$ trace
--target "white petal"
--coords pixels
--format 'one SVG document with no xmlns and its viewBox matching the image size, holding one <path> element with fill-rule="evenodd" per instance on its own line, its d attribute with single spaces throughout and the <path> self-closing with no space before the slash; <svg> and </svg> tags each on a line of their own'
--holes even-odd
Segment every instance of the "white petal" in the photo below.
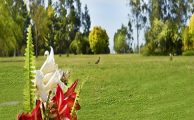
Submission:
<svg viewBox="0 0 194 120">
<path fill-rule="evenodd" d="M 39 94 L 42 101 L 45 102 L 47 101 L 47 97 L 49 93 L 44 91 L 40 91 L 40 93 Z"/>
<path fill-rule="evenodd" d="M 54 56 L 54 52 L 52 46 L 51 48 L 50 55 L 48 56 L 46 60 L 42 66 L 40 70 L 45 74 L 48 73 L 55 71 L 57 68 L 58 70 L 58 67 L 55 63 Z"/>
<path fill-rule="evenodd" d="M 39 70 L 37 70 L 36 73 L 36 78 L 35 76 L 36 82 L 36 84 L 38 88 L 39 88 L 43 87 L 42 80 L 44 76 L 42 72 Z"/>
<path fill-rule="evenodd" d="M 53 75 L 48 82 L 45 87 L 46 87 L 47 90 L 53 90 L 51 89 L 56 88 L 59 80 L 59 75 L 60 75 L 58 71 L 56 70 Z"/>
<path fill-rule="evenodd" d="M 46 85 L 52 76 L 53 76 L 54 72 L 49 72 L 51 73 L 48 73 L 44 76 L 43 81 L 44 85 Z"/>
<path fill-rule="evenodd" d="M 63 71 L 59 70 L 58 71 L 58 66 L 59 65 L 55 64 L 54 56 L 54 52 L 52 46 L 51 48 L 50 55 L 48 56 L 47 57 L 46 61 L 44 63 L 41 68 L 41 69 L 36 71 L 36 75 L 35 80 L 36 78 L 37 93 L 38 95 L 42 100 L 44 102 L 46 101 L 50 90 L 51 92 L 52 90 L 52 92 L 56 90 L 57 84 L 59 84 L 63 90 L 65 86 L 63 82 L 60 80 L 63 74 Z"/>
</svg>

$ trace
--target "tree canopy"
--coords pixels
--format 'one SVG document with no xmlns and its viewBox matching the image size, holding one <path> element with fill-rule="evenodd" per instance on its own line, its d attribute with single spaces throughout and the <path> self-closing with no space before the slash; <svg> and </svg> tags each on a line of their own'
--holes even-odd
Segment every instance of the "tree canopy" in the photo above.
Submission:
<svg viewBox="0 0 194 120">
<path fill-rule="evenodd" d="M 128 37 L 127 34 L 128 30 L 127 32 L 127 27 L 123 25 L 122 25 L 120 29 L 118 29 L 114 36 L 114 49 L 116 53 L 125 53 L 132 52 L 132 48 L 129 47 L 131 47 L 129 41 L 127 37 Z"/>
<path fill-rule="evenodd" d="M 108 46 L 109 44 L 109 38 L 106 32 L 106 30 L 98 26 L 95 26 L 92 30 L 89 35 L 89 41 L 90 47 L 93 53 L 96 54 L 105 53 L 109 53 L 110 51 Z"/>
</svg>

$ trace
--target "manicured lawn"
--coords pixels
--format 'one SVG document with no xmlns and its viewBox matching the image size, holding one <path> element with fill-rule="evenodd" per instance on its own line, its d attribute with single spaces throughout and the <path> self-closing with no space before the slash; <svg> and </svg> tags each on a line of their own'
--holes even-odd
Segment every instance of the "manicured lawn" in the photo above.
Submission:
<svg viewBox="0 0 194 120">
<path fill-rule="evenodd" d="M 55 56 L 57 63 L 62 70 L 71 70 L 71 75 L 70 80 L 71 82 L 78 78 L 80 82 L 86 81 L 80 93 L 80 99 L 81 109 L 78 113 L 78 119 L 81 120 L 146 120 L 179 120 L 177 119 L 192 120 L 194 117 L 194 57 L 174 57 L 174 61 L 170 61 L 168 57 L 146 57 L 135 55 L 81 55 L 76 56 L 72 55 L 68 58 L 64 55 L 61 57 Z M 17 58 L 0 58 L 0 120 L 15 120 L 17 113 L 22 112 L 22 98 L 24 82 L 23 73 L 24 58 L 21 57 Z M 41 66 L 45 58 L 40 56 L 36 61 L 37 70 Z M 94 63 L 98 56 L 101 56 L 101 60 L 100 64 L 96 65 Z"/>
</svg>

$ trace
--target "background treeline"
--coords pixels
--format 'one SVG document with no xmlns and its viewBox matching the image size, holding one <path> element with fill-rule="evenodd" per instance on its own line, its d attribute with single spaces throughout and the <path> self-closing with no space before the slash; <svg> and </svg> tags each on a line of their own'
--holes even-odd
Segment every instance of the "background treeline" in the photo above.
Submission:
<svg viewBox="0 0 194 120">
<path fill-rule="evenodd" d="M 95 26 L 90 32 L 91 21 L 87 5 L 82 5 L 80 0 L 58 0 L 52 3 L 52 0 L 48 0 L 48 3 L 44 3 L 44 0 L 29 0 L 29 4 L 27 7 L 23 0 L 0 0 L 0 52 L 0 56 L 10 56 L 17 55 L 15 56 L 23 55 L 26 42 L 26 31 L 28 25 L 32 23 L 32 31 L 36 57 L 37 55 L 43 55 L 45 50 L 52 46 L 58 55 L 71 53 L 78 54 L 90 54 L 109 53 L 110 51 L 109 46 L 109 38 L 106 32 L 106 30 L 99 26 Z M 186 55 L 194 55 L 194 17 L 191 17 L 194 11 L 194 0 L 127 0 L 129 11 L 128 16 L 129 20 L 127 25 L 122 25 L 115 33 L 113 41 L 114 43 L 114 49 L 116 53 L 128 53 L 137 52 L 142 53 L 145 55 L 168 55 L 169 53 L 179 55 L 183 54 Z M 140 39 L 145 38 L 145 44 L 140 44 Z M 134 35 L 136 35 L 136 44 L 134 48 Z M 144 33 L 144 37 L 140 37 L 140 33 Z"/>
<path fill-rule="evenodd" d="M 141 50 L 143 54 L 148 55 L 167 55 L 171 53 L 178 55 L 184 54 L 190 51 L 194 50 L 194 46 L 193 41 L 194 39 L 192 34 L 193 34 L 192 30 L 191 30 L 194 20 L 189 20 L 194 11 L 194 1 L 192 0 L 133 0 L 129 1 L 129 6 L 132 14 L 130 20 L 135 23 L 136 23 L 134 27 L 137 31 L 137 47 L 139 51 Z M 139 33 L 142 29 L 144 31 L 145 39 L 145 45 L 140 46 L 139 43 Z"/>
<path fill-rule="evenodd" d="M 68 54 L 71 52 L 76 54 L 79 53 L 87 54 L 92 53 L 92 50 L 90 49 L 88 36 L 90 31 L 91 22 L 90 18 L 89 11 L 86 4 L 82 9 L 82 5 L 80 0 L 63 0 L 52 2 L 52 0 L 48 0 L 48 4 L 44 3 L 44 0 L 29 0 L 29 4 L 28 7 L 23 0 L 0 0 L 1 3 L 0 6 L 0 56 L 10 56 L 17 55 L 15 56 L 24 55 L 24 50 L 26 46 L 26 34 L 28 25 L 32 23 L 32 29 L 33 39 L 35 51 L 36 56 L 44 54 L 45 49 L 49 48 L 49 46 L 53 46 L 57 54 L 62 54 L 66 53 Z"/>
<path fill-rule="evenodd" d="M 143 53 L 145 55 L 167 55 L 170 53 L 178 55 L 184 54 L 185 55 L 189 55 L 194 54 L 194 39 L 193 35 L 194 31 L 194 17 L 190 18 L 194 11 L 194 0 L 128 0 L 129 14 L 129 22 L 127 27 L 123 25 L 121 27 L 115 34 L 114 39 L 114 50 L 118 53 L 124 53 L 132 51 L 132 46 L 133 38 L 132 34 L 137 32 L 136 37 L 137 43 L 133 50 L 135 52 Z M 140 45 L 139 39 L 143 38 L 140 33 L 144 32 L 145 44 Z"/>
</svg>

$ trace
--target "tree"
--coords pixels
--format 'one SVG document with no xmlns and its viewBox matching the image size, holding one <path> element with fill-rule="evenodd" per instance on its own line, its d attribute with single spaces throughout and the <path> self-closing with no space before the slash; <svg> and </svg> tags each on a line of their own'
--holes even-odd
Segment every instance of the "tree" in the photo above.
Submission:
<svg viewBox="0 0 194 120">
<path fill-rule="evenodd" d="M 0 2 L 2 3 L 0 6 L 2 8 L 0 8 L 2 12 L 1 11 L 0 23 L 2 24 L 1 27 L 2 28 L 0 38 L 2 38 L 4 39 L 1 42 L 1 50 L 2 48 L 0 55 L 13 55 L 14 53 L 14 57 L 16 55 L 23 55 L 25 46 L 25 43 L 26 29 L 29 23 L 29 19 L 28 12 L 25 5 L 23 0 L 4 0 Z M 3 32 L 7 31 L 6 32 L 6 33 Z M 7 37 L 5 38 L 2 37 Z"/>
<path fill-rule="evenodd" d="M 49 30 L 48 28 L 49 20 L 48 18 L 46 9 L 41 5 L 36 4 L 38 3 L 33 3 L 31 7 L 31 15 L 33 22 L 34 31 L 35 35 L 35 42 L 36 50 L 35 54 L 36 52 L 36 57 L 38 57 L 39 48 L 45 48 L 43 47 L 48 46 L 48 40 L 46 38 L 47 34 Z"/>
<path fill-rule="evenodd" d="M 81 4 L 80 0 L 76 0 L 74 1 L 76 5 L 75 9 L 76 13 L 75 18 L 76 16 L 76 23 L 75 21 L 76 27 L 76 32 L 78 32 L 80 30 L 82 18 L 82 13 Z"/>
<path fill-rule="evenodd" d="M 59 15 L 56 15 L 56 22 L 55 20 L 56 24 L 54 25 L 55 31 L 54 30 L 55 34 L 54 38 L 55 42 L 55 46 L 57 51 L 61 57 L 61 54 L 66 52 L 68 55 L 68 51 L 70 43 L 69 30 L 67 26 L 68 26 L 68 21 L 66 15 L 67 17 L 67 10 L 65 4 L 65 2 L 61 1 L 60 1 L 58 6 L 57 9 L 57 14 Z"/>
<path fill-rule="evenodd" d="M 114 36 L 114 50 L 118 53 L 125 53 L 130 52 L 130 48 L 128 43 L 127 42 L 127 26 L 126 28 L 123 24 L 120 29 L 118 29 Z"/>
<path fill-rule="evenodd" d="M 71 43 L 70 48 L 71 52 L 73 52 L 75 54 L 79 54 L 83 52 L 82 50 L 83 44 L 83 40 L 81 32 L 77 32 L 75 38 Z"/>
<path fill-rule="evenodd" d="M 191 38 L 191 35 L 189 33 L 189 27 L 185 27 L 182 34 L 183 43 L 184 47 L 183 46 L 184 51 L 191 50 L 193 46 L 193 42 Z"/>
<path fill-rule="evenodd" d="M 89 34 L 88 36 L 83 34 L 83 38 L 82 36 L 83 40 L 82 45 L 82 53 L 85 54 L 91 54 L 92 53 L 91 50 L 89 42 Z"/>
<path fill-rule="evenodd" d="M 89 35 L 89 41 L 90 47 L 93 53 L 96 54 L 104 53 L 108 53 L 110 52 L 109 49 L 108 44 L 109 46 L 109 38 L 107 34 L 105 29 L 103 29 L 100 27 L 97 26 L 93 28 Z"/>
<path fill-rule="evenodd" d="M 87 9 L 87 5 L 85 5 L 84 9 L 84 13 L 82 13 L 82 17 L 83 31 L 84 35 L 88 35 L 90 30 L 91 23 L 88 7 Z"/>
<path fill-rule="evenodd" d="M 149 53 L 160 54 L 166 50 L 165 48 L 166 46 L 165 47 L 166 43 L 165 45 L 167 39 L 168 29 L 167 23 L 166 25 L 164 22 L 163 22 L 157 19 L 156 18 L 153 22 L 152 28 L 149 29 L 146 34 L 146 45 L 148 48 Z"/>
<path fill-rule="evenodd" d="M 56 15 L 57 13 L 57 24 L 55 28 L 56 28 L 55 33 L 56 33 L 55 38 L 55 40 L 57 51 L 59 51 L 58 53 L 62 54 L 63 53 L 67 53 L 67 57 L 69 54 L 69 49 L 72 41 L 75 39 L 76 33 L 80 31 L 81 23 L 81 4 L 80 0 L 65 0 L 67 1 L 61 0 L 58 5 Z"/>
<path fill-rule="evenodd" d="M 48 27 L 49 28 L 47 36 L 49 46 L 55 47 L 54 46 L 54 38 L 55 32 L 54 34 L 55 29 L 56 19 L 56 14 L 55 16 L 56 13 L 52 5 L 52 0 L 49 0 L 48 2 L 48 6 L 46 10 L 47 11 L 47 15 L 49 20 Z"/>
<path fill-rule="evenodd" d="M 170 53 L 177 53 L 175 54 L 179 55 L 183 52 L 181 51 L 182 47 L 182 40 L 180 40 L 178 36 L 175 32 L 171 23 L 172 22 L 166 21 L 165 22 L 161 20 L 155 19 L 153 22 L 152 28 L 151 28 L 147 31 L 145 35 L 146 41 L 146 45 L 148 52 L 148 53 L 153 54 L 159 54 L 168 55 Z"/>
<path fill-rule="evenodd" d="M 12 10 L 11 7 L 13 5 L 13 1 L 8 1 L 4 0 L 6 1 L 1 1 L 0 7 L 0 11 L 2 11 L 0 17 L 0 29 L 1 27 L 0 36 L 0 55 L 6 56 L 13 52 L 17 47 L 17 40 L 21 40 L 19 39 L 22 38 L 22 32 L 21 28 L 13 18 L 15 15 L 13 11 L 9 11 Z M 21 16 L 16 16 L 19 17 Z"/>
<path fill-rule="evenodd" d="M 189 21 L 189 33 L 192 35 L 194 35 L 194 15 L 192 15 Z"/>
<path fill-rule="evenodd" d="M 134 24 L 135 23 L 137 38 L 137 47 L 140 54 L 139 38 L 139 34 L 140 30 L 144 27 L 146 22 L 147 22 L 147 8 L 148 10 L 146 2 L 143 0 L 129 0 L 129 5 L 131 8 L 132 16 Z"/>
<path fill-rule="evenodd" d="M 169 0 L 149 0 L 147 5 L 150 21 L 150 25 L 146 31 L 145 33 L 146 45 L 147 46 L 152 46 L 148 48 L 155 48 L 153 47 L 154 45 L 155 46 L 157 50 L 163 52 L 162 54 L 167 54 L 168 52 L 175 53 L 178 55 L 182 53 L 182 37 L 184 40 L 182 33 L 184 29 L 181 28 L 185 28 L 189 15 L 191 12 L 193 8 L 192 6 L 192 2 L 189 0 L 173 0 L 175 1 Z M 156 25 L 156 19 L 163 23 L 160 23 L 165 25 L 165 27 L 161 27 L 163 28 L 157 32 L 160 34 L 154 35 L 153 35 L 152 31 L 153 32 Z M 154 41 L 160 41 L 159 45 L 155 45 Z M 153 36 L 156 36 L 158 36 L 157 37 L 153 39 Z M 153 40 L 155 39 L 161 39 L 159 40 Z"/>
<path fill-rule="evenodd" d="M 14 22 L 18 25 L 17 27 L 17 31 L 21 31 L 21 34 L 17 34 L 16 36 L 17 44 L 16 49 L 14 51 L 14 55 L 22 55 L 24 54 L 24 50 L 26 41 L 25 37 L 26 39 L 27 28 L 30 23 L 30 20 L 26 6 L 26 5 L 23 0 L 10 0 L 11 4 L 9 6 L 9 11 Z"/>
<path fill-rule="evenodd" d="M 27 26 L 32 22 L 32 32 L 34 40 L 35 46 L 35 52 L 37 57 L 42 51 L 49 46 L 53 46 L 55 48 L 56 52 L 61 54 L 64 53 L 69 53 L 69 47 L 71 43 L 75 38 L 78 31 L 79 33 L 82 23 L 82 11 L 81 4 L 80 0 L 64 0 L 56 1 L 52 4 L 52 0 L 48 0 L 48 7 L 43 0 L 36 0 L 34 1 L 30 0 L 28 10 L 27 9 L 26 5 L 23 0 L 0 0 L 2 4 L 0 4 L 0 10 L 2 11 L 0 17 L 0 26 L 2 29 L 0 32 L 0 55 L 23 55 L 25 46 L 26 46 L 25 42 L 25 38 L 27 30 Z M 85 12 L 85 18 L 83 19 L 87 21 L 87 28 L 87 33 L 84 33 L 82 44 L 84 45 L 82 53 L 88 53 L 89 44 L 88 37 L 90 25 L 91 24 L 87 8 L 87 12 Z"/>
<path fill-rule="evenodd" d="M 89 43 L 89 37 L 88 39 L 91 25 L 91 21 L 88 8 L 87 5 L 85 5 L 84 10 L 84 12 L 82 14 L 82 21 L 83 35 L 83 42 L 82 47 L 83 45 L 82 50 L 83 54 L 87 54 L 91 53 L 91 51 Z"/>
<path fill-rule="evenodd" d="M 190 50 L 194 49 L 194 15 L 192 15 L 189 21 L 189 26 L 184 28 L 186 29 L 183 30 L 183 37 L 182 35 L 183 38 L 184 50 Z"/>
</svg>

